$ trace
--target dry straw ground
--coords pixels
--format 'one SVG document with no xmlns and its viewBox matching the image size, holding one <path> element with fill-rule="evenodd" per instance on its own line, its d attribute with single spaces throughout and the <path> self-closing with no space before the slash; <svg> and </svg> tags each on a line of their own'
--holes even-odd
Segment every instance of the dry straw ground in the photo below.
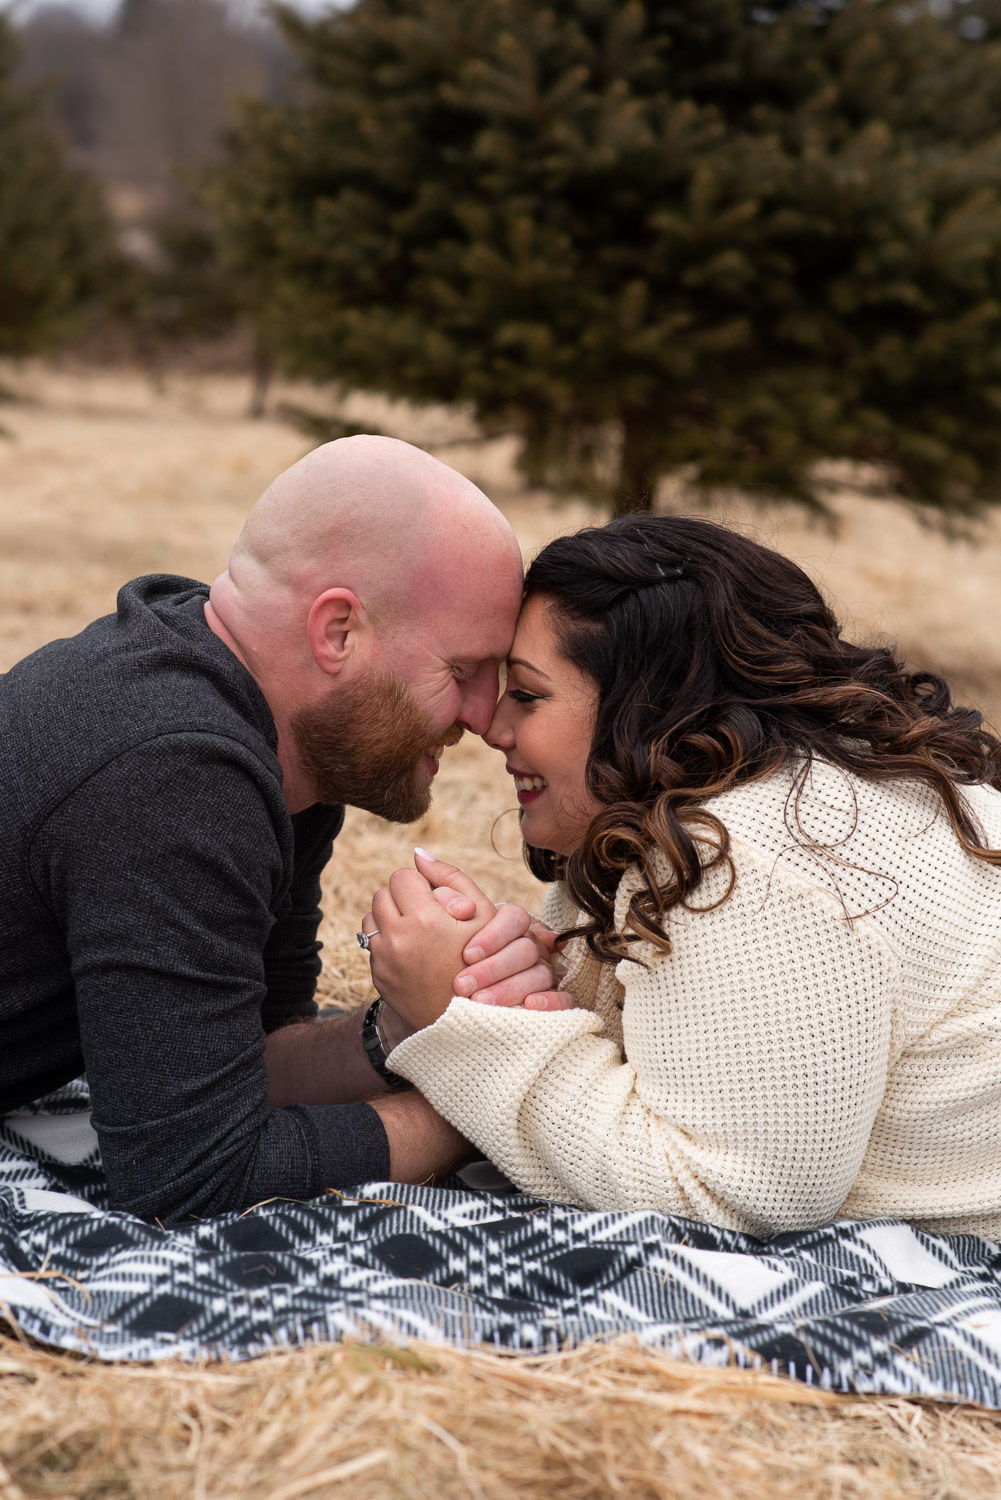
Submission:
<svg viewBox="0 0 1001 1500">
<path fill-rule="evenodd" d="M 344 1347 L 295 1351 L 239 1366 L 198 1369 L 102 1367 L 29 1347 L 13 1334 L 0 1336 L 0 1500 L 39 1496 L 307 1500 L 334 1494 L 349 1500 L 473 1497 L 500 1500 L 696 1497 L 915 1500 L 1001 1496 L 1001 1418 L 974 1410 L 899 1401 L 838 1400 L 766 1377 L 672 1365 L 626 1344 L 537 1360 L 419 1348 L 397 1351 Z M 174 376 L 156 393 L 138 374 L 30 365 L 0 373 L 21 398 L 0 412 L 11 441 L 0 440 L 0 671 L 53 636 L 69 634 L 112 607 L 119 583 L 144 571 L 172 571 L 207 579 L 221 568 L 244 512 L 271 477 L 307 446 L 288 424 L 245 421 L 246 389 L 235 378 Z M 967 697 L 1001 719 L 1001 645 L 995 617 L 1001 592 L 1001 523 L 949 544 L 897 508 L 845 490 L 836 497 L 837 532 L 812 528 L 785 506 L 755 512 L 731 496 L 721 512 L 796 557 L 823 584 L 857 633 L 899 639 L 910 660 L 944 669 Z M 351 814 L 327 880 L 323 994 L 359 1002 L 367 992 L 366 971 L 352 935 L 372 889 L 419 842 L 463 863 L 494 892 L 536 904 L 539 892 L 518 858 L 509 787 L 499 758 L 468 738 L 445 758 L 434 809 L 415 829 L 397 829 L 365 815 Z M 353 397 L 345 414 L 425 444 L 482 483 L 510 516 L 529 555 L 549 536 L 584 524 L 594 512 L 521 489 L 504 443 L 480 445 L 454 414 L 413 412 Z"/>
</svg>

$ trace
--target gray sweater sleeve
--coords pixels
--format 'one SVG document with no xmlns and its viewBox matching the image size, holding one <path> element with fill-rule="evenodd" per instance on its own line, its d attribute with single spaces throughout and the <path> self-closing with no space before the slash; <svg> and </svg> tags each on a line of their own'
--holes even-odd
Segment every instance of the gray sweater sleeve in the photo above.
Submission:
<svg viewBox="0 0 1001 1500">
<path fill-rule="evenodd" d="M 62 924 L 75 986 L 81 1046 L 93 1100 L 93 1118 L 115 1206 L 164 1221 L 242 1208 L 272 1196 L 309 1198 L 324 1189 L 388 1175 L 388 1145 L 380 1119 L 367 1104 L 267 1108 L 264 1013 L 268 989 L 264 956 L 277 914 L 289 910 L 289 850 L 281 847 L 280 791 L 264 777 L 250 750 L 220 735 L 179 733 L 150 740 L 105 765 L 49 814 L 33 840 L 31 864 L 36 891 Z"/>
<path fill-rule="evenodd" d="M 317 933 L 321 917 L 321 875 L 331 856 L 333 839 L 343 823 L 343 809 L 314 806 L 292 817 L 294 838 L 294 867 L 287 893 L 281 898 L 275 922 L 268 936 L 263 953 L 266 993 L 262 1009 L 263 1028 L 269 1032 L 290 1021 L 316 1016 L 315 987 L 321 968 Z"/>
</svg>

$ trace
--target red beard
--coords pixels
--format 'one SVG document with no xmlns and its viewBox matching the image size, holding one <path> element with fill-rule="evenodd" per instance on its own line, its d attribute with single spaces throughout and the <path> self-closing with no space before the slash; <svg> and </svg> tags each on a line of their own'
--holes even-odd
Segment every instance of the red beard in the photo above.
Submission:
<svg viewBox="0 0 1001 1500">
<path fill-rule="evenodd" d="M 294 715 L 290 727 L 302 769 L 309 778 L 318 801 L 331 805 L 343 803 L 367 810 L 390 821 L 407 824 L 417 821 L 427 812 L 432 800 L 432 776 L 422 762 L 438 745 L 456 745 L 465 731 L 459 724 L 442 733 L 399 678 L 392 675 L 371 673 L 355 682 L 330 690 L 323 699 Z"/>
</svg>

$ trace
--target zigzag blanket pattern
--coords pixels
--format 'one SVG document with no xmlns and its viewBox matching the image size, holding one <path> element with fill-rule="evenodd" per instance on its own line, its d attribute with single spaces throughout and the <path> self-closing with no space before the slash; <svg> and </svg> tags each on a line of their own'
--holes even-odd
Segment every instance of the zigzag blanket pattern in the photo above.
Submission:
<svg viewBox="0 0 1001 1500">
<path fill-rule="evenodd" d="M 703 1362 L 757 1365 L 833 1390 L 972 1400 L 1001 1410 L 1001 1247 L 974 1237 L 935 1237 L 898 1222 L 842 1223 L 765 1242 L 650 1211 L 586 1212 L 511 1194 L 378 1183 L 308 1202 L 280 1201 L 168 1230 L 109 1209 L 85 1088 L 80 1082 L 0 1122 L 0 1309 L 27 1334 L 47 1344 L 110 1361 L 222 1355 L 239 1360 L 277 1346 L 349 1336 L 395 1342 L 416 1338 L 462 1346 L 480 1343 L 538 1351 L 626 1333 L 669 1354 Z"/>
</svg>

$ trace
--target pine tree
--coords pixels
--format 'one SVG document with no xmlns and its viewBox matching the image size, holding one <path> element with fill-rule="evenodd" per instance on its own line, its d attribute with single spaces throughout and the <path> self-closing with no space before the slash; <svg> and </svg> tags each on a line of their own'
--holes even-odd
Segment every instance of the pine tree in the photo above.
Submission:
<svg viewBox="0 0 1001 1500">
<path fill-rule="evenodd" d="M 950 512 L 1001 499 L 1001 54 L 986 0 L 945 16 L 896 0 L 774 0 L 769 8 L 721 0 L 361 0 L 349 10 L 312 22 L 284 9 L 281 24 L 302 68 L 302 95 L 287 104 L 247 106 L 211 195 L 232 259 L 256 278 L 271 332 L 295 370 L 413 399 L 468 402 L 487 431 L 514 430 L 524 438 L 523 465 L 533 480 L 614 493 L 620 510 L 648 505 L 658 476 L 684 466 L 700 480 L 822 504 L 816 462 L 835 457 L 878 464 L 902 493 Z M 966 23 L 985 12 L 978 40 Z"/>
<path fill-rule="evenodd" d="M 0 355 L 20 355 L 44 348 L 70 331 L 83 306 L 103 288 L 111 234 L 100 193 L 93 181 L 69 167 L 54 131 L 44 121 L 38 96 L 17 87 L 11 80 L 17 53 L 9 24 L 0 16 Z"/>
</svg>

